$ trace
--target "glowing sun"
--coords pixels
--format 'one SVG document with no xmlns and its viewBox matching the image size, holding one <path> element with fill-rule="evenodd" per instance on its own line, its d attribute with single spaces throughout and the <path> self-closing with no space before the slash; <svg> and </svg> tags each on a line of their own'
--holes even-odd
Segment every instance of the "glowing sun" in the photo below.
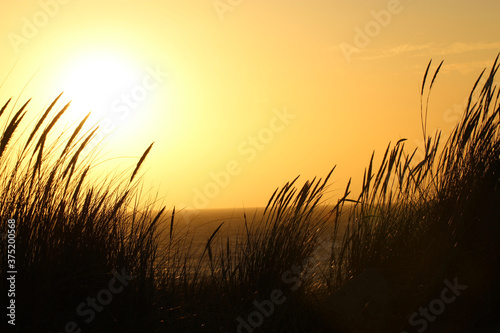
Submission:
<svg viewBox="0 0 500 333">
<path fill-rule="evenodd" d="M 113 102 L 125 91 L 129 90 L 137 82 L 138 70 L 138 66 L 127 57 L 119 53 L 103 52 L 95 52 L 75 57 L 65 65 L 60 77 L 65 97 L 72 100 L 71 106 L 68 112 L 72 121 L 79 121 L 90 111 L 92 121 L 100 121 L 105 118 L 111 118 L 116 117 L 111 110 Z"/>
</svg>

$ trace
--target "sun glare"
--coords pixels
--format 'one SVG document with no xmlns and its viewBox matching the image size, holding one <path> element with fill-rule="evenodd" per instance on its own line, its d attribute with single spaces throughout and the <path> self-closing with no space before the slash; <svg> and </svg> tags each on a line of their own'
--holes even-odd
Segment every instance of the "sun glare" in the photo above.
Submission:
<svg viewBox="0 0 500 333">
<path fill-rule="evenodd" d="M 120 54 L 95 52 L 97 53 L 89 54 L 78 57 L 66 65 L 60 77 L 65 97 L 71 100 L 71 106 L 68 112 L 69 121 L 73 122 L 81 120 L 88 112 L 91 112 L 91 122 L 97 122 L 107 118 L 112 118 L 117 116 L 112 113 L 112 107 L 113 101 L 120 97 L 120 92 L 126 91 L 137 82 L 137 65 L 126 57 Z"/>
</svg>

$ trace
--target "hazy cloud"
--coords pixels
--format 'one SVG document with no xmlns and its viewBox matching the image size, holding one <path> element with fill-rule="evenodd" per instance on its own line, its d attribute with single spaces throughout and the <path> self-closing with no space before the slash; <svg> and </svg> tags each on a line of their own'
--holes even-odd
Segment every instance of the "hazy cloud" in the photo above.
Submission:
<svg viewBox="0 0 500 333">
<path fill-rule="evenodd" d="M 500 51 L 500 42 L 475 42 L 473 43 L 459 42 L 454 43 L 445 45 L 445 44 L 432 43 L 420 44 L 403 44 L 387 49 L 382 50 L 380 49 L 366 49 L 368 55 L 359 57 L 363 59 L 376 59 L 394 57 L 402 55 L 417 57 L 440 56 L 444 55 L 459 54 L 467 52 L 494 50 Z"/>
</svg>

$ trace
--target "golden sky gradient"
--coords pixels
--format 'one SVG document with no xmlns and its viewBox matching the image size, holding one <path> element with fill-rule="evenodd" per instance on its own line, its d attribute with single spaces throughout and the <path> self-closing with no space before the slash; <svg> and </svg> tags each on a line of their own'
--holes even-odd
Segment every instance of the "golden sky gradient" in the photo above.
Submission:
<svg viewBox="0 0 500 333">
<path fill-rule="evenodd" d="M 110 171 L 119 163 L 133 167 L 144 150 L 155 140 L 155 145 L 145 165 L 144 187 L 157 189 L 165 204 L 178 207 L 207 208 L 264 206 L 275 188 L 300 175 L 305 179 L 325 175 L 336 164 L 331 191 L 332 198 L 341 193 L 350 176 L 358 187 L 372 150 L 382 154 L 387 142 L 407 138 L 409 147 L 417 147 L 421 141 L 420 122 L 420 84 L 428 62 L 432 58 L 436 66 L 441 60 L 445 61 L 431 98 L 428 128 L 449 131 L 458 119 L 465 99 L 481 70 L 491 65 L 500 48 L 500 2 L 491 0 L 479 1 L 386 0 L 382 1 L 265 0 L 165 0 L 161 1 L 26 0 L 1 2 L 0 82 L 6 79 L 0 91 L 2 103 L 12 96 L 22 102 L 33 97 L 30 109 L 37 116 L 60 92 L 65 91 L 62 102 L 73 101 L 64 121 L 70 125 L 92 110 L 91 123 L 101 122 L 102 145 L 107 158 L 120 157 L 100 164 Z"/>
</svg>

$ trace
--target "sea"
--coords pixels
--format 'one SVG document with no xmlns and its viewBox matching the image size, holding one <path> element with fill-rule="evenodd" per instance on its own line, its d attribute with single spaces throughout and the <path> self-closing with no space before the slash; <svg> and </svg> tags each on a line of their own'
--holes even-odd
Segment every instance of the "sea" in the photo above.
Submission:
<svg viewBox="0 0 500 333">
<path fill-rule="evenodd" d="M 176 248 L 189 256 L 190 265 L 199 265 L 202 254 L 207 255 L 207 243 L 216 230 L 218 230 L 216 235 L 211 242 L 211 250 L 215 253 L 218 249 L 225 248 L 228 244 L 231 250 L 239 243 L 241 244 L 246 238 L 246 224 L 249 228 L 263 220 L 264 207 L 255 207 L 251 208 L 204 209 L 196 210 L 183 210 L 175 211 L 173 222 L 172 239 L 176 240 Z M 333 245 L 337 248 L 341 242 L 342 231 L 335 241 L 331 236 L 331 230 L 326 229 L 325 235 L 320 235 L 319 239 L 319 243 L 315 253 L 320 255 L 324 258 L 329 257 Z M 165 249 L 170 239 L 170 231 L 172 211 L 167 211 L 164 216 L 162 227 L 163 230 L 161 238 Z M 341 223 L 340 228 L 341 232 L 345 227 L 345 223 Z M 205 259 L 203 266 L 207 264 Z"/>
</svg>

